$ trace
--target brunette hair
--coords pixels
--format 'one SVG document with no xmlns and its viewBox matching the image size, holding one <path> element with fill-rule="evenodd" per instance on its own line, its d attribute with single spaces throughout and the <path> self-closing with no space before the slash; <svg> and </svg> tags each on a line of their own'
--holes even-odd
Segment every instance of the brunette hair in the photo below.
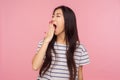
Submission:
<svg viewBox="0 0 120 80">
<path fill-rule="evenodd" d="M 59 6 L 54 9 L 53 14 L 54 14 L 57 9 L 61 9 L 63 13 L 64 19 L 65 25 L 64 23 L 65 29 L 64 27 L 65 31 L 65 39 L 68 46 L 68 51 L 66 48 L 66 54 L 67 64 L 70 76 L 69 75 L 69 80 L 75 80 L 76 76 L 76 72 L 77 72 L 76 66 L 74 58 L 74 53 L 78 43 L 79 45 L 80 43 L 80 41 L 79 40 L 77 28 L 76 17 L 72 9 L 66 6 L 62 6 L 64 5 L 60 6 Z M 43 76 L 48 69 L 49 69 L 51 64 L 52 58 L 51 50 L 53 50 L 54 52 L 54 54 L 56 54 L 55 50 L 54 49 L 54 44 L 56 40 L 57 36 L 55 35 L 54 34 L 53 38 L 49 44 L 46 52 L 46 57 L 42 66 L 39 72 L 39 75 L 42 76 Z M 67 49 L 67 46 L 66 47 Z"/>
</svg>

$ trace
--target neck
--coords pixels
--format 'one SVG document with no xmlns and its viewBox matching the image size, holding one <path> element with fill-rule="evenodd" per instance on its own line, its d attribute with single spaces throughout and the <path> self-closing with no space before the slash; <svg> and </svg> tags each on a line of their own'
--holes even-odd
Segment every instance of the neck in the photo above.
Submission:
<svg viewBox="0 0 120 80">
<path fill-rule="evenodd" d="M 56 42 L 62 44 L 66 44 L 65 35 L 64 33 L 60 35 L 57 35 L 57 39 Z"/>
</svg>

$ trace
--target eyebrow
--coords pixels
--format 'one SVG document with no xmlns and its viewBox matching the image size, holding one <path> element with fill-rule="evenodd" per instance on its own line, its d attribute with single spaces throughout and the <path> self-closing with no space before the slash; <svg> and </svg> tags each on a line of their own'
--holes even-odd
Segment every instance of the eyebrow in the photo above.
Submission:
<svg viewBox="0 0 120 80">
<path fill-rule="evenodd" d="M 63 15 L 60 13 L 56 13 L 56 16 L 57 15 Z M 53 14 L 54 16 L 55 14 L 55 13 Z"/>
</svg>

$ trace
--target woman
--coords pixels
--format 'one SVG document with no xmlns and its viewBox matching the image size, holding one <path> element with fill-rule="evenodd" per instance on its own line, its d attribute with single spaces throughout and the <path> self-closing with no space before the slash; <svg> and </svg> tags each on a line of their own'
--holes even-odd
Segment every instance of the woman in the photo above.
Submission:
<svg viewBox="0 0 120 80">
<path fill-rule="evenodd" d="M 69 7 L 63 6 L 58 6 L 58 7 L 54 9 L 52 19 L 53 20 L 49 22 L 49 31 L 47 32 L 45 37 L 44 40 L 40 41 L 38 45 L 37 53 L 34 57 L 32 62 L 32 66 L 34 70 L 39 70 L 39 73 L 38 80 L 83 80 L 82 67 L 84 65 L 89 63 L 89 57 L 85 48 L 81 45 L 79 40 L 77 28 L 76 19 L 74 12 Z"/>
</svg>

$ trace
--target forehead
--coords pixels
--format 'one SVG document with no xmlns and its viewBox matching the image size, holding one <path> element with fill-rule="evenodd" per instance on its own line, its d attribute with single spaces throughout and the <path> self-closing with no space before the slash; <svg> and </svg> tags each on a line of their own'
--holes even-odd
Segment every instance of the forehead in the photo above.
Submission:
<svg viewBox="0 0 120 80">
<path fill-rule="evenodd" d="M 56 12 L 53 13 L 53 15 L 57 15 L 61 14 L 59 15 L 63 14 L 62 9 L 58 9 L 54 11 Z"/>
</svg>

